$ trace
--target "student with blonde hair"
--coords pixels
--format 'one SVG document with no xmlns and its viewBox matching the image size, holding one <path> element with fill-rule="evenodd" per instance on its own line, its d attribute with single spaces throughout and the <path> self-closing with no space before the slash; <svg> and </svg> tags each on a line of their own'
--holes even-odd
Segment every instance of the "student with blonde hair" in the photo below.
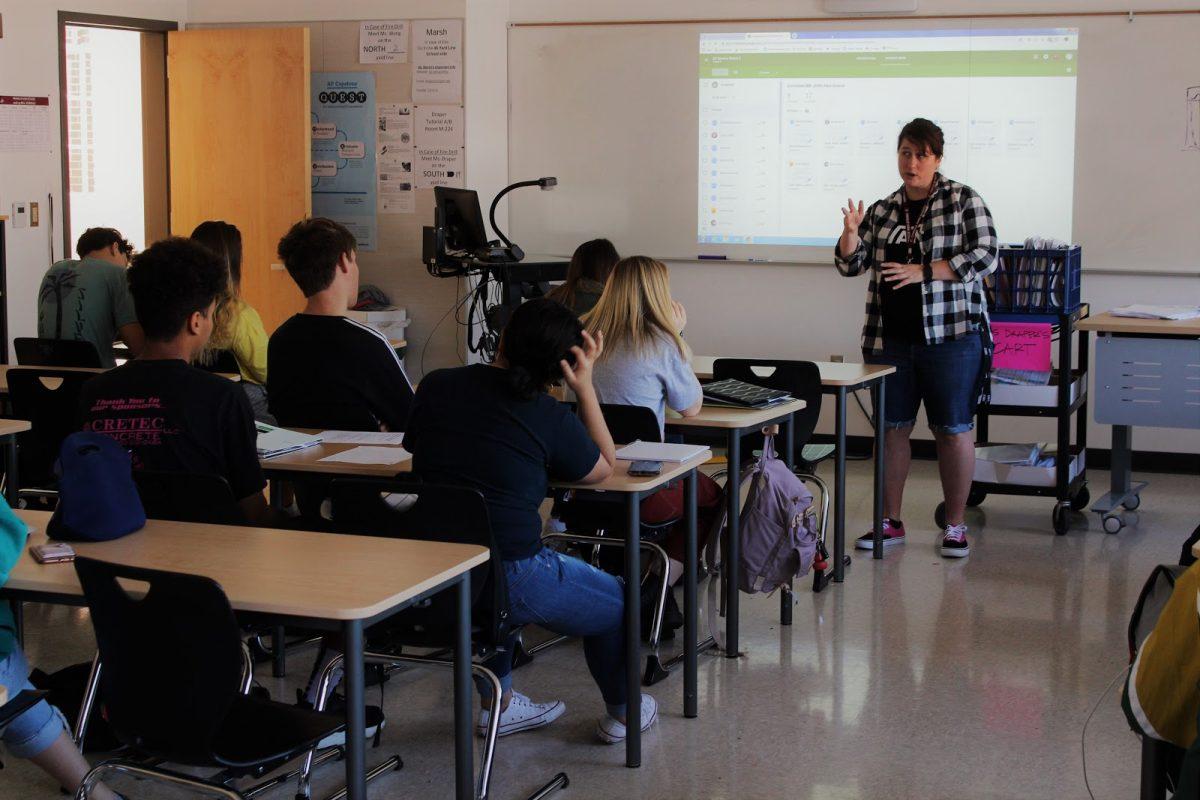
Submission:
<svg viewBox="0 0 1200 800">
<path fill-rule="evenodd" d="M 606 346 L 594 368 L 593 383 L 601 403 L 640 406 L 654 410 L 662 433 L 666 407 L 686 417 L 698 414 L 702 405 L 702 390 L 690 364 L 691 351 L 681 335 L 688 319 L 682 305 L 671 298 L 667 266 L 647 256 L 632 256 L 617 262 L 595 307 L 581 319 L 593 337 L 602 331 Z M 646 524 L 660 524 L 683 516 L 683 483 L 676 482 L 642 501 L 641 518 Z M 719 486 L 708 476 L 698 472 L 697 495 L 700 512 L 700 529 L 704 529 L 722 500 Z M 681 527 L 668 536 L 666 546 L 672 561 L 671 584 L 682 574 L 683 538 Z M 671 614 L 672 628 L 683 621 L 676 608 Z"/>
</svg>

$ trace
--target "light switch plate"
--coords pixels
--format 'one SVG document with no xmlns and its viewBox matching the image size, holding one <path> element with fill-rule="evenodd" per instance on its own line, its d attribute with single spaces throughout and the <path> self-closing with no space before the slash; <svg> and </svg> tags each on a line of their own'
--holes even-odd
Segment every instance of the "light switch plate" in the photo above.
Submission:
<svg viewBox="0 0 1200 800">
<path fill-rule="evenodd" d="M 29 214 L 28 203 L 23 201 L 17 201 L 12 204 L 12 228 L 23 228 L 28 226 L 28 220 Z"/>
</svg>

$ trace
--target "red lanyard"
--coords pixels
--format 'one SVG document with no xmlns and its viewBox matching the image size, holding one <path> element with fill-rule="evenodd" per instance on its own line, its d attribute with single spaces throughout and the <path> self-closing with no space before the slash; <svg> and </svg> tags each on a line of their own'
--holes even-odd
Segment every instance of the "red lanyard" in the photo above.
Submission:
<svg viewBox="0 0 1200 800">
<path fill-rule="evenodd" d="M 903 206 L 907 247 L 908 251 L 909 263 L 914 263 L 915 254 L 920 248 L 924 221 L 932 202 L 932 198 L 937 186 L 936 181 L 931 187 L 930 192 L 919 214 L 915 223 L 911 220 L 910 209 L 911 201 L 905 193 Z"/>
</svg>

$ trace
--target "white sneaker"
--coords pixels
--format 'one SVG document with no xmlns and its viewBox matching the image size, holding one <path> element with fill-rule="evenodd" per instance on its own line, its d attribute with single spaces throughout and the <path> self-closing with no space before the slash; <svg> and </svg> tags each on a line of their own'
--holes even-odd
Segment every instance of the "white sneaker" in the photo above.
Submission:
<svg viewBox="0 0 1200 800">
<path fill-rule="evenodd" d="M 616 744 L 624 741 L 627 733 L 625 724 L 607 714 L 599 720 L 597 732 L 602 742 L 609 744 Z M 654 698 L 648 694 L 641 694 L 641 731 L 647 730 L 657 720 L 657 704 Z"/>
<path fill-rule="evenodd" d="M 513 690 L 508 707 L 502 711 L 497 736 L 504 736 L 548 725 L 562 715 L 565 711 L 565 704 L 561 701 L 554 701 L 547 703 L 535 703 L 526 696 Z M 491 709 L 481 709 L 476 729 L 479 736 L 485 736 L 490 717 Z"/>
</svg>

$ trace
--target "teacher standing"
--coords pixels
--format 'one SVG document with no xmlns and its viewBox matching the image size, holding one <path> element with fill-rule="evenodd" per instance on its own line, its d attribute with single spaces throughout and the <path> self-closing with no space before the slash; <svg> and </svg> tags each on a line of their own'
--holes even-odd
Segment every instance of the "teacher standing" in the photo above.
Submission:
<svg viewBox="0 0 1200 800">
<path fill-rule="evenodd" d="M 911 461 L 910 438 L 921 402 L 934 437 L 944 498 L 945 522 L 939 549 L 944 557 L 964 557 L 970 554 L 964 515 L 974 469 L 974 415 L 991 340 L 982 278 L 996 268 L 998 244 L 991 214 L 980 196 L 969 187 L 940 175 L 945 140 L 941 128 L 927 119 L 917 118 L 905 125 L 898 136 L 897 159 L 902 188 L 866 207 L 850 198 L 842 212 L 845 226 L 835 250 L 835 265 L 845 277 L 870 273 L 862 347 L 866 362 L 897 367 L 886 379 L 884 409 L 876 409 L 876 424 L 885 426 L 886 467 L 882 540 L 885 548 L 905 542 L 901 503 Z M 873 531 L 858 539 L 858 548 L 871 549 Z"/>
</svg>

